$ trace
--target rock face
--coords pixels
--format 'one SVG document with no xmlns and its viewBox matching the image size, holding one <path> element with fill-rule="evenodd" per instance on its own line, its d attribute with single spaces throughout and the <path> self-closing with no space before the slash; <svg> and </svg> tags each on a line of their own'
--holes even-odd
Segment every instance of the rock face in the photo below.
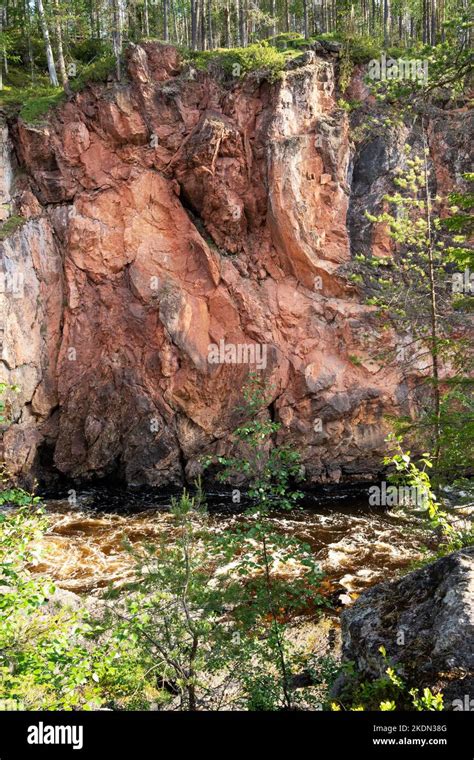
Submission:
<svg viewBox="0 0 474 760">
<path fill-rule="evenodd" d="M 403 162 L 404 135 L 372 135 L 357 150 L 351 142 L 348 115 L 339 105 L 333 61 L 307 54 L 274 85 L 255 74 L 233 84 L 183 65 L 175 48 L 149 43 L 129 48 L 127 84 L 91 85 L 54 111 L 43 124 L 32 126 L 19 120 L 9 126 L 18 168 L 12 189 L 15 209 L 27 221 L 2 244 L 2 271 L 14 273 L 23 283 L 20 293 L 14 293 L 9 280 L 0 293 L 4 334 L 0 378 L 21 387 L 11 401 L 14 424 L 3 436 L 9 470 L 23 477 L 56 473 L 78 478 L 119 476 L 131 483 L 178 484 L 196 475 L 202 453 L 229 451 L 229 435 L 239 419 L 242 386 L 250 368 L 259 370 L 269 387 L 268 414 L 283 425 L 279 438 L 300 450 L 309 483 L 368 478 L 376 474 L 384 447 L 385 414 L 411 414 L 406 392 L 412 379 L 398 367 L 380 367 L 372 360 L 373 348 L 392 345 L 397 337 L 381 331 L 361 292 L 342 275 L 342 269 L 360 249 L 373 248 L 375 254 L 391 249 L 382 230 L 375 241 L 362 212 L 379 208 L 395 165 Z M 456 152 L 452 142 L 441 178 L 445 187 L 468 164 L 467 149 Z M 241 363 L 210 361 L 210 346 L 234 346 Z M 447 139 L 438 122 L 431 126 L 437 145 Z M 469 128 L 457 125 L 456 133 L 469 135 Z"/>
<path fill-rule="evenodd" d="M 386 667 L 379 651 L 379 646 L 385 646 L 388 660 L 396 665 L 408 684 L 417 688 L 430 687 L 433 691 L 443 691 L 446 709 L 474 709 L 474 547 L 464 549 L 442 558 L 420 570 L 414 572 L 397 581 L 379 584 L 363 594 L 342 616 L 343 659 L 354 662 L 363 679 L 371 680 L 385 674 Z"/>
</svg>

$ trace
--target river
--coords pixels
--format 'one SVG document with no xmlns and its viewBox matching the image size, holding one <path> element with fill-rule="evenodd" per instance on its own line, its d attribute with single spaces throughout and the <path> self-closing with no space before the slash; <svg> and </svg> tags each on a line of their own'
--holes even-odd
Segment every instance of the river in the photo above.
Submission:
<svg viewBox="0 0 474 760">
<path fill-rule="evenodd" d="M 349 604 L 366 588 L 380 581 L 391 579 L 422 556 L 425 545 L 434 546 L 432 534 L 422 529 L 417 517 L 368 506 L 367 494 L 363 487 L 356 486 L 351 489 L 338 487 L 322 489 L 305 497 L 304 507 L 291 512 L 275 513 L 271 518 L 276 530 L 295 535 L 311 545 L 325 575 L 326 586 L 330 591 L 332 601 L 337 607 Z M 151 491 L 146 493 L 112 489 L 91 489 L 74 492 L 74 504 L 69 503 L 71 498 L 45 498 L 45 506 L 50 526 L 42 541 L 42 558 L 35 568 L 35 573 L 48 575 L 62 588 L 81 594 L 97 595 L 110 583 L 121 583 L 133 573 L 133 560 L 125 545 L 125 538 L 132 546 L 142 542 L 152 543 L 170 529 L 169 492 Z M 213 493 L 209 499 L 211 520 L 223 528 L 242 519 L 229 504 L 229 495 Z"/>
</svg>

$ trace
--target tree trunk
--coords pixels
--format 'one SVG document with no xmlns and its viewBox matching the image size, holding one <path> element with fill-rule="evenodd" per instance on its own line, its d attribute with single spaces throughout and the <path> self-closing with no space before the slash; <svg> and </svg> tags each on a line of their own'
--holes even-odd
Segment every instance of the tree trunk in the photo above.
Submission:
<svg viewBox="0 0 474 760">
<path fill-rule="evenodd" d="M 275 0 L 270 0 L 270 13 L 271 19 L 270 36 L 275 38 L 276 34 L 276 11 Z"/>
<path fill-rule="evenodd" d="M 33 51 L 31 38 L 30 27 L 30 8 L 28 0 L 23 0 L 23 9 L 27 33 L 28 51 L 28 58 L 30 67 L 31 77 L 31 84 L 34 85 L 35 79 L 35 71 Z"/>
<path fill-rule="evenodd" d="M 288 0 L 284 0 L 284 5 L 283 12 L 284 10 L 283 19 L 283 27 L 285 33 L 289 32 L 290 25 L 289 14 L 289 9 Z"/>
<path fill-rule="evenodd" d="M 245 47 L 247 43 L 246 38 L 245 13 L 244 0 L 240 0 L 239 7 L 239 26 L 240 46 Z"/>
<path fill-rule="evenodd" d="M 47 62 L 50 80 L 52 85 L 56 87 L 59 86 L 53 54 L 44 8 L 42 0 L 36 0 L 37 7 L 45 46 Z"/>
<path fill-rule="evenodd" d="M 116 60 L 116 77 L 119 82 L 121 79 L 121 63 L 122 41 L 121 16 L 118 4 L 118 0 L 109 0 L 109 4 L 112 16 L 112 28 L 111 32 L 114 55 Z"/>
<path fill-rule="evenodd" d="M 235 0 L 236 25 L 236 46 L 239 47 L 242 45 L 241 35 L 240 22 L 240 0 Z"/>
<path fill-rule="evenodd" d="M 289 687 L 289 681 L 284 649 L 278 626 L 278 621 L 275 610 L 275 606 L 273 601 L 272 586 L 270 571 L 270 567 L 267 544 L 265 535 L 263 535 L 263 551 L 266 585 L 267 595 L 269 607 L 269 611 L 273 621 L 274 637 L 277 645 L 278 655 L 282 678 L 282 688 L 284 696 L 286 709 L 291 711 L 292 707 L 291 695 Z"/>
<path fill-rule="evenodd" d="M 144 0 L 144 32 L 146 37 L 150 36 L 149 18 L 148 5 L 148 0 Z"/>
<path fill-rule="evenodd" d="M 96 12 L 97 35 L 97 39 L 101 39 L 102 35 L 103 26 L 104 20 L 100 11 L 100 7 L 97 7 Z"/>
<path fill-rule="evenodd" d="M 174 0 L 170 0 L 170 12 L 172 19 L 174 35 L 174 42 L 177 44 L 181 44 L 182 41 L 180 32 L 179 32 L 176 8 Z"/>
<path fill-rule="evenodd" d="M 191 0 L 191 44 L 192 50 L 197 50 L 197 4 L 198 0 Z"/>
<path fill-rule="evenodd" d="M 214 46 L 213 41 L 212 18 L 212 0 L 207 0 L 207 19 L 208 41 L 208 49 L 213 49 Z"/>
<path fill-rule="evenodd" d="M 436 44 L 437 31 L 436 14 L 436 0 L 431 0 L 431 44 L 434 45 Z"/>
<path fill-rule="evenodd" d="M 205 0 L 201 0 L 200 5 L 200 23 L 201 45 L 201 49 L 206 50 L 206 29 L 205 6 Z"/>
<path fill-rule="evenodd" d="M 230 48 L 231 46 L 231 26 L 230 7 L 229 0 L 226 0 L 226 3 L 224 11 L 225 17 L 225 28 L 224 32 L 225 36 L 225 47 Z"/>
<path fill-rule="evenodd" d="M 2 33 L 3 29 L 3 20 L 4 8 L 0 9 L 0 34 Z M 3 72 L 2 65 L 0 62 L 0 90 L 3 90 Z M 4 55 L 6 61 L 6 54 L 5 56 Z"/>
<path fill-rule="evenodd" d="M 169 40 L 169 15 L 168 0 L 163 0 L 163 40 L 167 43 Z"/>
<path fill-rule="evenodd" d="M 384 0 L 383 9 L 383 16 L 384 38 L 384 45 L 385 49 L 388 47 L 389 43 L 389 0 Z"/>
<path fill-rule="evenodd" d="M 305 39 L 309 39 L 309 31 L 308 10 L 308 0 L 303 0 L 304 25 L 304 35 Z"/>
<path fill-rule="evenodd" d="M 58 58 L 58 62 L 62 83 L 63 86 L 66 92 L 70 92 L 68 77 L 65 64 L 63 49 L 62 32 L 60 14 L 59 0 L 54 0 L 55 12 L 55 27 L 57 44 Z"/>
<path fill-rule="evenodd" d="M 439 341 L 439 337 L 436 288 L 435 282 L 433 248 L 431 221 L 431 200 L 428 182 L 428 165 L 427 146 L 425 124 L 422 122 L 424 157 L 425 201 L 428 236 L 428 256 L 430 299 L 431 356 L 432 360 L 432 370 L 434 413 L 434 458 L 435 462 L 438 460 L 440 451 L 440 434 L 441 410 L 440 395 L 439 372 L 439 359 L 438 355 Z"/>
<path fill-rule="evenodd" d="M 6 9 L 1 7 L 0 12 L 0 34 L 3 30 L 5 24 L 6 27 Z M 3 67 L 7 75 L 8 73 L 8 63 L 6 47 L 3 46 L 2 54 L 3 62 Z M 0 63 L 0 90 L 3 89 L 3 75 L 2 66 Z"/>
</svg>

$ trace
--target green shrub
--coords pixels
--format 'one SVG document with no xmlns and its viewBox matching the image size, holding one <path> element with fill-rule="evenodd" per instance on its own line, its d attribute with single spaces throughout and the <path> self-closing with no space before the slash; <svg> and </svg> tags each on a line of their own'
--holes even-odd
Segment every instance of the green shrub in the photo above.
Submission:
<svg viewBox="0 0 474 760">
<path fill-rule="evenodd" d="M 70 52 L 74 60 L 80 61 L 85 64 L 93 63 L 95 59 L 103 58 L 111 54 L 110 45 L 103 40 L 95 39 L 87 39 L 80 42 L 73 43 L 70 47 Z"/>
<path fill-rule="evenodd" d="M 99 58 L 80 68 L 78 76 L 70 80 L 71 89 L 75 92 L 77 92 L 84 88 L 90 82 L 103 82 L 107 81 L 108 77 L 114 72 L 116 63 L 113 55 L 108 54 Z"/>
<path fill-rule="evenodd" d="M 24 217 L 20 216 L 12 216 L 4 222 L 0 227 L 0 241 L 4 240 L 10 235 L 22 226 L 26 221 Z"/>
<path fill-rule="evenodd" d="M 274 81 L 285 67 L 286 59 L 285 55 L 272 46 L 265 43 L 256 43 L 245 48 L 223 49 L 212 51 L 201 51 L 189 53 L 190 58 L 196 67 L 200 69 L 208 69 L 211 64 L 220 67 L 227 76 L 243 77 L 250 72 L 259 71 L 265 74 L 270 81 Z"/>
<path fill-rule="evenodd" d="M 51 88 L 53 87 L 40 90 L 34 90 L 31 95 L 26 94 L 25 98 L 19 114 L 22 119 L 26 122 L 32 124 L 40 122 L 45 115 L 53 108 L 61 103 L 65 99 L 65 94 L 62 88 Z"/>
<path fill-rule="evenodd" d="M 358 672 L 353 662 L 345 663 L 341 670 L 345 675 L 345 684 L 339 699 L 331 704 L 331 709 L 337 711 L 342 709 L 352 711 L 376 710 L 385 711 L 403 710 L 416 711 L 442 711 L 444 707 L 442 693 L 433 694 L 429 688 L 424 688 L 421 696 L 418 688 L 410 688 L 401 677 L 396 667 L 390 665 L 385 647 L 379 648 L 385 668 L 385 675 L 371 681 L 362 681 Z"/>
<path fill-rule="evenodd" d="M 351 59 L 355 64 L 360 63 L 366 63 L 373 59 L 378 59 L 382 52 L 382 46 L 377 40 L 370 36 L 359 36 L 348 39 L 348 43 Z"/>
<path fill-rule="evenodd" d="M 273 37 L 268 38 L 267 42 L 275 47 L 280 48 L 292 47 L 297 44 L 306 41 L 303 35 L 299 33 L 295 32 L 284 32 L 286 33 L 281 33 Z"/>
</svg>

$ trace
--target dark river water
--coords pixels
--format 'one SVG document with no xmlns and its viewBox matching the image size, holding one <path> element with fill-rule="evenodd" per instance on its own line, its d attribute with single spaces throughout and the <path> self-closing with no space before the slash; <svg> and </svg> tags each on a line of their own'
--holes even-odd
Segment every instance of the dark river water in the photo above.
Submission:
<svg viewBox="0 0 474 760">
<path fill-rule="evenodd" d="M 307 496 L 304 507 L 291 512 L 275 513 L 271 518 L 276 529 L 297 536 L 312 546 L 337 606 L 348 604 L 365 588 L 379 581 L 391 579 L 401 570 L 422 557 L 424 546 L 434 547 L 432 533 L 421 529 L 419 520 L 414 516 L 369 507 L 367 496 L 363 489 L 357 487 L 349 491 L 338 488 Z M 126 491 L 93 490 L 76 493 L 74 506 L 67 498 L 46 499 L 45 504 L 51 527 L 42 541 L 42 557 L 34 571 L 38 573 L 48 573 L 60 587 L 78 593 L 98 593 L 111 582 L 120 582 L 130 577 L 134 563 L 124 545 L 124 538 L 132 544 L 151 543 L 170 530 L 169 493 L 130 493 Z M 212 522 L 221 527 L 234 524 L 241 518 L 230 505 L 231 499 L 227 495 L 213 494 L 208 502 Z"/>
</svg>

